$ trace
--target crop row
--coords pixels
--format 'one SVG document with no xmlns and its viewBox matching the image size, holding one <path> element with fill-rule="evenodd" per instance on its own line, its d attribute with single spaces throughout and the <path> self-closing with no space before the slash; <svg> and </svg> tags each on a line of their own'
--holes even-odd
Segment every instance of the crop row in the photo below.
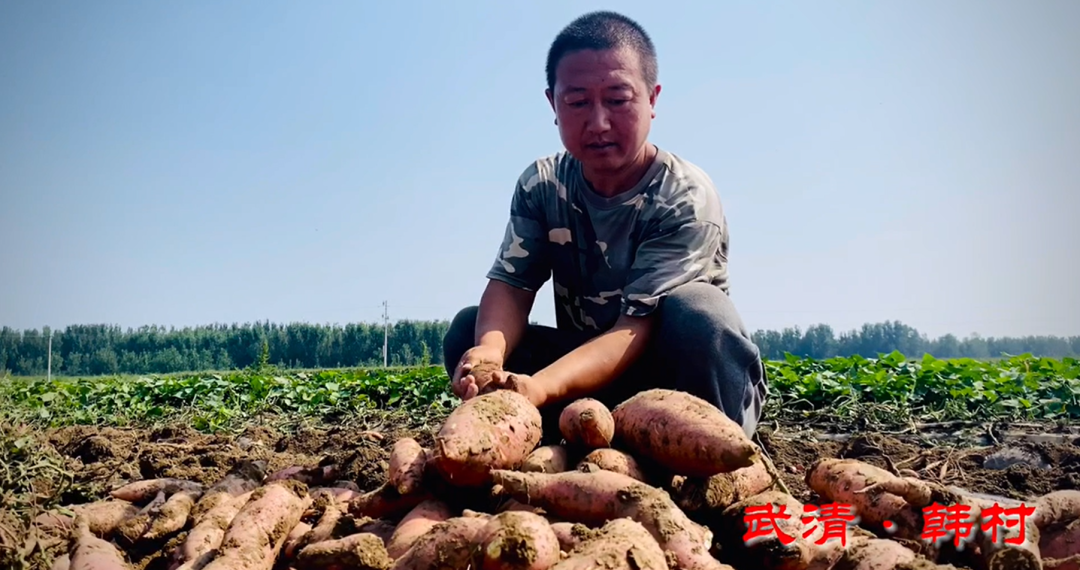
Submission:
<svg viewBox="0 0 1080 570">
<path fill-rule="evenodd" d="M 459 401 L 449 393 L 447 373 L 439 366 L 396 369 L 331 369 L 311 371 L 283 371 L 272 368 L 146 376 L 59 377 L 54 379 L 13 377 L 0 380 L 0 416 L 37 425 L 89 424 L 114 425 L 162 420 L 184 414 L 197 429 L 212 430 L 264 413 L 320 418 L 357 414 L 377 407 L 444 413 Z M 791 357 L 766 362 L 771 394 L 765 413 L 774 419 L 802 419 L 827 416 L 834 421 L 868 419 L 884 424 L 920 420 L 1080 420 L 1080 361 L 1072 358 L 1054 359 L 1023 355 L 993 361 L 925 358 L 911 361 L 897 352 L 872 359 L 855 356 L 819 360 Z"/>
</svg>

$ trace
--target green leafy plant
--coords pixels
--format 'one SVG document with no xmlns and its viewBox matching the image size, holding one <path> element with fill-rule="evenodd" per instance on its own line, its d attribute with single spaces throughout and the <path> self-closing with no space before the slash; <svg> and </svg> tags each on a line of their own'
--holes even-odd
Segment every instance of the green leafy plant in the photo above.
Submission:
<svg viewBox="0 0 1080 570">
<path fill-rule="evenodd" d="M 335 369 L 283 371 L 267 363 L 265 349 L 257 367 L 226 373 L 210 372 L 166 375 L 38 378 L 11 377 L 0 383 L 0 416 L 40 425 L 88 424 L 115 425 L 160 421 L 184 415 L 197 429 L 215 431 L 262 414 L 319 418 L 347 416 L 374 409 L 449 410 L 460 402 L 450 391 L 445 370 L 439 365 L 408 368 Z M 922 358 L 914 361 L 895 351 L 872 358 L 853 356 L 817 360 L 792 356 L 765 362 L 771 390 L 765 413 L 768 418 L 797 420 L 820 419 L 836 424 L 871 422 L 881 426 L 896 425 L 914 421 L 983 420 L 1075 421 L 1080 419 L 1080 360 L 1039 358 L 1027 354 L 992 360 Z"/>
</svg>

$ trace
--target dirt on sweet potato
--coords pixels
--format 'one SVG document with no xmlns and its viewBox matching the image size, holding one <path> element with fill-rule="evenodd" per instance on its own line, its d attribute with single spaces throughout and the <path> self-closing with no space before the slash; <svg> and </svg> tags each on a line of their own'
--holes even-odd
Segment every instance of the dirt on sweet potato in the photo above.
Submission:
<svg viewBox="0 0 1080 570">
<path fill-rule="evenodd" d="M 478 535 L 477 555 L 474 559 L 475 566 L 483 570 L 546 570 L 559 560 L 560 547 L 558 538 L 547 519 L 537 514 L 526 511 L 505 511 L 492 517 Z"/>
<path fill-rule="evenodd" d="M 615 447 L 634 455 L 665 466 L 675 475 L 705 477 L 750 466 L 759 456 L 759 449 L 747 436 L 741 427 L 718 409 L 702 399 L 685 392 L 662 389 L 652 389 L 635 394 L 611 410 L 615 425 Z"/>
<path fill-rule="evenodd" d="M 540 412 L 524 395 L 508 390 L 497 390 L 465 401 L 448 416 L 435 438 L 430 461 L 445 480 L 455 486 L 468 487 L 480 486 L 490 482 L 491 469 L 516 469 L 538 445 L 542 436 Z"/>
<path fill-rule="evenodd" d="M 559 431 L 570 447 L 588 452 L 595 449 L 609 447 L 615 435 L 615 424 L 612 414 L 608 407 L 598 400 L 586 397 L 577 399 L 566 405 L 560 413 L 558 423 Z"/>
</svg>

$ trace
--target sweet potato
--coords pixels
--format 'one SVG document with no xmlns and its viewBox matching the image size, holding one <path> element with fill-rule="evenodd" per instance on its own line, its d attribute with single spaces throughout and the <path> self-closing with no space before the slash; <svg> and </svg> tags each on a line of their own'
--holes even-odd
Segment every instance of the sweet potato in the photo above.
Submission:
<svg viewBox="0 0 1080 570">
<path fill-rule="evenodd" d="M 326 494 L 332 497 L 339 506 L 346 506 L 352 501 L 364 493 L 349 488 L 336 486 L 328 487 L 314 487 L 310 488 L 310 493 L 313 497 L 319 494 Z"/>
<path fill-rule="evenodd" d="M 1063 527 L 1080 518 L 1080 490 L 1071 489 L 1050 492 L 1038 498 L 1035 502 L 1035 511 L 1032 515 L 1032 519 L 1036 526 L 1042 530 Z"/>
<path fill-rule="evenodd" d="M 50 570 L 70 570 L 70 556 L 65 553 L 59 553 L 54 559 L 50 566 Z"/>
<path fill-rule="evenodd" d="M 712 511 L 708 519 L 720 539 L 722 550 L 727 553 L 732 563 L 740 567 L 786 570 L 806 570 L 810 568 L 826 568 L 839 557 L 842 544 L 835 540 L 826 541 L 821 545 L 815 544 L 823 537 L 824 529 L 819 523 L 803 520 L 804 505 L 793 497 L 777 490 L 772 490 L 753 495 L 736 502 L 719 512 Z M 765 515 L 758 519 L 758 513 Z"/>
<path fill-rule="evenodd" d="M 319 466 L 310 467 L 300 466 L 291 466 L 277 471 L 266 478 L 264 483 L 289 479 L 296 480 L 301 482 L 308 486 L 317 486 L 326 485 L 337 479 L 339 475 L 340 469 L 335 465 Z"/>
<path fill-rule="evenodd" d="M 293 560 L 305 544 L 301 541 L 313 527 L 307 522 L 300 520 L 288 534 L 284 542 L 281 556 L 286 560 Z"/>
<path fill-rule="evenodd" d="M 1044 570 L 1080 570 L 1080 553 L 1063 559 L 1059 559 L 1043 558 Z"/>
<path fill-rule="evenodd" d="M 582 538 L 566 557 L 551 567 L 551 570 L 593 570 L 600 568 L 607 570 L 669 570 L 665 554 L 656 540 L 641 524 L 628 518 L 616 518 L 595 531 L 584 531 Z M 717 563 L 717 568 L 731 568 Z"/>
<path fill-rule="evenodd" d="M 82 515 L 76 515 L 74 526 L 69 545 L 69 570 L 129 570 L 129 566 L 126 562 L 121 551 L 110 542 L 95 536 L 90 531 L 88 523 Z"/>
<path fill-rule="evenodd" d="M 561 551 L 568 553 L 590 536 L 591 529 L 583 524 L 562 521 L 551 523 L 551 527 L 557 538 Z M 648 538 L 652 539 L 651 534 Z"/>
<path fill-rule="evenodd" d="M 387 547 L 396 527 L 394 524 L 387 520 L 383 519 L 362 519 L 358 521 L 353 517 L 347 516 L 342 519 L 344 521 L 352 521 L 352 525 L 339 525 L 338 532 L 340 533 L 351 528 L 356 532 L 344 532 L 344 535 L 359 533 L 366 533 L 376 535 Z"/>
<path fill-rule="evenodd" d="M 147 529 L 141 538 L 145 540 L 157 540 L 175 534 L 187 526 L 190 513 L 201 495 L 201 491 L 189 490 L 183 490 L 174 494 L 167 499 L 150 522 Z"/>
<path fill-rule="evenodd" d="M 431 460 L 435 468 L 447 482 L 461 487 L 481 486 L 490 481 L 490 472 L 494 469 L 517 469 L 537 446 L 542 436 L 541 413 L 524 395 L 508 390 L 497 390 L 465 401 L 450 413 L 436 436 Z"/>
<path fill-rule="evenodd" d="M 208 570 L 270 570 L 290 531 L 298 524 L 310 498 L 305 485 L 297 481 L 285 480 L 266 483 L 254 491 L 247 502 L 234 517 L 223 538 L 217 556 L 203 569 Z"/>
<path fill-rule="evenodd" d="M 615 433 L 615 425 L 611 411 L 601 402 L 592 398 L 580 398 L 567 405 L 559 415 L 559 430 L 568 445 L 586 450 L 591 450 L 610 446 Z"/>
<path fill-rule="evenodd" d="M 50 511 L 37 516 L 34 520 L 35 526 L 50 533 L 66 536 L 72 531 L 75 515 L 82 514 L 85 518 L 91 533 L 100 538 L 108 539 L 113 533 L 125 520 L 134 516 L 140 512 L 140 508 L 130 502 L 122 500 L 104 500 L 80 505 L 67 505 L 63 509 L 71 511 L 74 515 L 68 515 L 56 510 Z"/>
<path fill-rule="evenodd" d="M 1031 517 L 1026 519 L 1023 530 L 1024 540 L 1020 545 L 1007 543 L 1004 539 L 1018 540 L 1021 530 L 1019 526 L 1009 526 L 1009 522 L 1002 518 L 1003 523 L 994 528 L 976 533 L 979 549 L 979 558 L 988 570 L 1043 570 L 1039 545 L 1040 541 L 1040 532 Z M 984 512 L 983 524 L 989 523 L 989 513 Z M 974 528 L 979 529 L 977 518 Z"/>
<path fill-rule="evenodd" d="M 351 491 L 358 494 L 362 492 L 359 486 L 355 482 L 347 480 L 337 480 L 330 485 L 329 488 L 336 489 L 343 489 Z"/>
<path fill-rule="evenodd" d="M 401 519 L 394 531 L 387 546 L 387 550 L 391 558 L 396 559 L 401 557 L 419 537 L 423 535 L 438 523 L 446 521 L 453 516 L 451 510 L 443 501 L 435 499 L 429 499 L 420 503 Z"/>
<path fill-rule="evenodd" d="M 749 466 L 729 472 L 717 474 L 706 478 L 677 476 L 672 479 L 672 496 L 678 506 L 688 513 L 721 510 L 737 502 L 765 491 L 772 487 L 775 481 L 773 477 L 766 468 L 763 461 L 759 460 Z"/>
<path fill-rule="evenodd" d="M 650 389 L 632 396 L 615 407 L 612 413 L 615 424 L 615 447 L 625 450 L 633 455 L 662 465 L 679 475 L 695 477 L 706 477 L 750 466 L 760 455 L 756 445 L 748 438 L 742 428 L 717 408 L 703 399 L 685 392 L 663 389 Z"/>
<path fill-rule="evenodd" d="M 381 539 L 370 533 L 357 533 L 339 539 L 327 540 L 307 545 L 297 555 L 294 567 L 298 570 L 324 570 L 346 568 L 353 570 L 388 570 L 393 563 Z"/>
<path fill-rule="evenodd" d="M 305 546 L 332 539 L 336 529 L 342 517 L 342 511 L 338 508 L 336 504 L 332 503 L 325 504 L 318 522 L 306 533 L 296 541 L 293 548 L 302 551 Z"/>
<path fill-rule="evenodd" d="M 479 546 L 474 566 L 482 570 L 546 570 L 558 561 L 560 550 L 558 538 L 545 518 L 537 514 L 523 511 L 509 511 L 498 514 L 491 518 L 478 535 Z"/>
<path fill-rule="evenodd" d="M 625 475 L 642 482 L 648 482 L 648 476 L 632 455 L 612 448 L 599 448 L 588 453 L 579 463 L 577 467 L 580 470 L 588 470 L 590 465 L 599 469 L 611 471 Z"/>
<path fill-rule="evenodd" d="M 491 361 L 482 361 L 468 369 L 468 374 L 473 376 L 475 381 L 478 386 L 487 386 L 491 384 L 494 377 L 494 373 L 503 370 L 501 365 Z"/>
<path fill-rule="evenodd" d="M 220 490 L 202 498 L 196 505 L 192 513 L 193 525 L 184 541 L 174 553 L 174 562 L 169 570 L 200 570 L 213 559 L 233 518 L 248 501 L 253 492 L 249 490 L 235 496 L 231 493 L 245 489 L 248 485 L 238 485 L 227 490 Z"/>
<path fill-rule="evenodd" d="M 407 495 L 411 493 L 421 485 L 428 453 L 414 438 L 405 437 L 396 441 L 392 448 L 388 461 L 387 482 L 397 490 L 400 495 Z"/>
<path fill-rule="evenodd" d="M 841 556 L 831 570 L 892 570 L 900 565 L 915 562 L 917 558 L 916 553 L 897 542 L 889 539 L 874 538 L 855 542 L 843 551 Z"/>
<path fill-rule="evenodd" d="M 1080 519 L 1077 519 L 1064 527 L 1041 534 L 1039 542 L 1040 553 L 1046 567 L 1050 568 L 1049 560 L 1059 560 L 1063 561 L 1080 556 Z M 1058 570 L 1080 570 L 1080 557 L 1070 565 L 1063 562 L 1055 564 Z"/>
<path fill-rule="evenodd" d="M 396 518 L 405 514 L 426 499 L 431 498 L 431 494 L 423 489 L 419 489 L 412 493 L 406 495 L 402 495 L 386 481 L 377 488 L 356 497 L 349 501 L 347 509 L 349 513 L 355 516 L 365 516 L 373 519 L 384 518 Z"/>
<path fill-rule="evenodd" d="M 921 510 L 910 505 L 900 496 L 890 493 L 880 486 L 874 487 L 868 492 L 861 491 L 881 482 L 896 479 L 895 475 L 881 468 L 853 459 L 822 458 L 813 463 L 806 472 L 805 480 L 809 488 L 827 501 L 851 505 L 862 526 L 883 537 L 890 531 L 895 538 L 919 539 L 923 529 Z M 897 526 L 891 531 L 884 529 L 884 521 L 890 521 Z"/>
<path fill-rule="evenodd" d="M 544 513 L 543 509 L 523 503 L 515 499 L 511 498 L 500 506 L 496 514 L 504 512 L 529 512 L 537 514 L 542 514 Z"/>
<path fill-rule="evenodd" d="M 163 489 L 135 515 L 124 520 L 114 531 L 114 540 L 124 546 L 134 545 L 145 533 L 156 516 L 161 506 L 165 504 L 168 495 Z"/>
<path fill-rule="evenodd" d="M 392 568 L 396 570 L 439 570 L 451 568 L 466 568 L 470 562 L 481 532 L 489 522 L 489 518 L 475 517 L 455 517 L 436 524 L 416 540 L 413 544 L 401 557 L 396 559 Z"/>
<path fill-rule="evenodd" d="M 709 552 L 713 536 L 711 531 L 692 521 L 674 503 L 666 492 L 621 474 L 603 470 L 591 472 L 572 471 L 557 474 L 527 473 L 496 469 L 492 474 L 495 483 L 501 485 L 508 494 L 519 501 L 538 507 L 555 516 L 570 522 L 578 522 L 591 526 L 599 526 L 612 519 L 627 517 L 639 522 L 657 541 L 663 550 L 672 552 L 681 570 L 719 568 L 719 563 Z"/>
<path fill-rule="evenodd" d="M 160 478 L 132 482 L 113 490 L 109 493 L 113 498 L 128 501 L 134 503 L 142 503 L 155 499 L 161 492 L 167 497 L 181 490 L 196 491 L 203 491 L 203 485 L 196 482 L 174 478 Z"/>
<path fill-rule="evenodd" d="M 526 472 L 558 473 L 569 470 L 570 466 L 568 451 L 564 446 L 558 445 L 550 445 L 537 448 L 526 457 L 519 470 Z"/>
</svg>

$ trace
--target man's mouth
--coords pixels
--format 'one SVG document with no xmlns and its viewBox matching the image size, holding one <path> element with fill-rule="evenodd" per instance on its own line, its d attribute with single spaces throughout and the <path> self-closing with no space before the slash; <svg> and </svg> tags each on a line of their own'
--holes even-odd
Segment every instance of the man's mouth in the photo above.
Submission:
<svg viewBox="0 0 1080 570">
<path fill-rule="evenodd" d="M 591 143 L 585 146 L 591 149 L 598 150 L 604 150 L 610 148 L 614 148 L 616 143 L 606 142 L 604 143 Z"/>
</svg>

